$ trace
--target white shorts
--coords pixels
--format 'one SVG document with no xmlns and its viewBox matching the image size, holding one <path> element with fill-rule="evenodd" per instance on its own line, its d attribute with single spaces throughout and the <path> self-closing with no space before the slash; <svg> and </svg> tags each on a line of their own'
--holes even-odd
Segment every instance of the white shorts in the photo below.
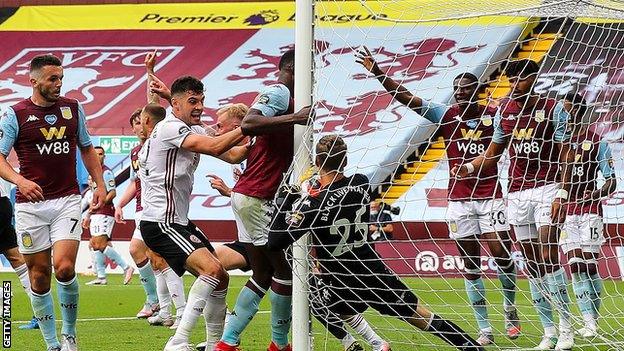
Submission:
<svg viewBox="0 0 624 351">
<path fill-rule="evenodd" d="M 36 203 L 17 203 L 15 206 L 15 226 L 19 248 L 21 254 L 32 254 L 46 250 L 52 247 L 53 244 L 60 240 L 74 240 L 79 241 L 82 233 L 81 220 L 81 195 L 71 195 L 69 196 L 43 201 Z"/>
<path fill-rule="evenodd" d="M 522 241 L 524 240 L 535 239 L 539 237 L 538 229 L 544 226 L 548 226 L 552 225 L 551 216 L 551 211 L 552 203 L 559 189 L 559 183 L 545 185 L 540 187 L 514 192 L 508 193 L 508 212 L 509 222 L 514 228 L 516 239 Z"/>
<path fill-rule="evenodd" d="M 257 198 L 233 192 L 231 193 L 231 202 L 237 226 L 239 242 L 247 243 L 251 243 L 255 246 L 262 246 L 266 244 L 268 240 L 268 234 L 273 212 L 273 208 L 272 201 Z"/>
<path fill-rule="evenodd" d="M 135 220 L 135 228 L 132 237 L 132 239 L 136 239 L 139 240 L 144 241 L 140 230 L 140 224 L 142 213 L 143 212 L 136 212 L 134 222 Z"/>
<path fill-rule="evenodd" d="M 453 239 L 459 239 L 481 234 L 508 231 L 511 229 L 507 220 L 505 205 L 503 199 L 490 199 L 488 200 L 458 201 L 449 201 L 447 212 L 447 221 L 449 228 L 450 237 Z"/>
<path fill-rule="evenodd" d="M 90 223 L 90 232 L 92 237 L 101 236 L 106 235 L 110 240 L 113 228 L 115 221 L 113 216 L 106 215 L 100 214 L 92 214 L 90 218 L 91 218 Z"/>
<path fill-rule="evenodd" d="M 565 253 L 575 249 L 580 249 L 584 252 L 599 253 L 601 247 L 606 241 L 604 234 L 604 225 L 601 215 L 590 213 L 579 215 L 567 215 L 564 227 L 560 234 L 559 243 L 562 250 Z"/>
</svg>

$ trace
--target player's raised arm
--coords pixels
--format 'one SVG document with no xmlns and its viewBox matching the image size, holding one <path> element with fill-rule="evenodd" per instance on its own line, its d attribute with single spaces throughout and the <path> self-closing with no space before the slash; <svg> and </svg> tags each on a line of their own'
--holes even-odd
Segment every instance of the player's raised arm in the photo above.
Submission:
<svg viewBox="0 0 624 351">
<path fill-rule="evenodd" d="M 268 115 L 263 111 L 252 107 L 243 120 L 241 127 L 244 134 L 251 136 L 264 134 L 268 134 L 286 126 L 291 126 L 297 124 L 306 124 L 309 118 L 311 110 L 311 106 L 307 106 L 295 113 L 283 115 L 278 115 L 272 114 Z M 263 99 L 261 95 L 259 99 Z"/>
<path fill-rule="evenodd" d="M 404 105 L 419 113 L 424 104 L 422 98 L 415 96 L 402 85 L 391 78 L 382 70 L 380 68 L 367 47 L 363 46 L 361 50 L 356 53 L 356 62 L 363 66 L 377 78 L 388 92 L 392 94 L 395 99 Z"/>
<path fill-rule="evenodd" d="M 237 164 L 247 159 L 249 152 L 250 148 L 252 144 L 248 144 L 239 146 L 235 146 L 228 150 L 224 153 L 217 157 L 222 160 L 231 164 Z"/>
<path fill-rule="evenodd" d="M 241 142 L 245 137 L 242 133 L 240 128 L 239 128 L 217 137 L 210 137 L 205 135 L 195 134 L 189 134 L 184 140 L 181 145 L 182 148 L 192 151 L 217 157 L 223 154 L 231 148 Z"/>
<path fill-rule="evenodd" d="M 146 68 L 147 80 L 147 102 L 150 103 L 156 103 L 156 104 L 160 103 L 160 98 L 158 94 L 154 91 L 152 91 L 152 84 L 156 79 L 154 68 L 156 63 L 157 51 L 155 50 L 152 52 L 147 54 L 145 58 L 144 63 Z"/>
</svg>

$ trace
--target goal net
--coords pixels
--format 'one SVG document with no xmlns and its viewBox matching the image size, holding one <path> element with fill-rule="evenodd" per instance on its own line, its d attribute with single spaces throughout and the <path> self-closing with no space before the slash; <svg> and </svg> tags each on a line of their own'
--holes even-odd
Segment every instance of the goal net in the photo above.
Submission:
<svg viewBox="0 0 624 351">
<path fill-rule="evenodd" d="M 530 58 L 540 67 L 533 91 L 558 103 L 571 93 L 582 96 L 587 104 L 585 136 L 594 133 L 611 148 L 612 156 L 608 163 L 615 170 L 616 190 L 601 200 L 603 225 L 599 228 L 605 238 L 596 261 L 602 286 L 596 336 L 585 338 L 575 334 L 575 348 L 586 350 L 624 349 L 624 246 L 622 242 L 624 149 L 622 119 L 624 115 L 624 5 L 621 1 L 543 0 L 467 0 L 450 2 L 437 0 L 353 1 L 315 1 L 314 38 L 313 100 L 317 106 L 312 131 L 314 141 L 328 134 L 339 134 L 348 146 L 347 176 L 358 173 L 368 176 L 375 201 L 383 202 L 378 220 L 371 222 L 369 237 L 383 262 L 418 296 L 419 304 L 459 325 L 476 339 L 487 325 L 495 343 L 487 349 L 531 349 L 541 342 L 545 331 L 532 294 L 527 277 L 527 262 L 512 230 L 513 245 L 507 252 L 517 270 L 515 305 L 522 330 L 517 340 L 508 338 L 505 303 L 507 296 L 499 278 L 499 269 L 485 239 L 477 242 L 481 252 L 472 258 L 479 270 L 468 270 L 450 233 L 457 232 L 457 207 L 449 206 L 449 184 L 451 131 L 425 110 L 416 108 L 410 103 L 434 104 L 446 111 L 455 104 L 454 89 L 457 76 L 467 71 L 477 77 L 480 85 L 475 95 L 479 105 L 497 109 L 512 95 L 513 84 L 504 73 L 510 62 Z M 369 308 L 362 315 L 377 336 L 396 350 L 437 349 L 453 348 L 439 339 L 399 319 Z M 587 327 L 587 294 L 591 294 L 590 303 L 596 304 L 598 291 L 575 290 L 568 260 L 559 249 L 561 267 L 565 267 L 572 331 Z M 316 244 L 311 242 L 307 259 L 310 274 L 293 278 L 312 283 L 308 288 L 309 299 L 328 320 L 338 316 L 323 297 L 327 289 L 319 288 L 315 277 L 325 266 L 315 258 Z M 400 102 L 399 93 L 384 88 L 385 82 L 357 61 L 366 46 L 382 72 L 416 97 L 404 104 Z M 346 346 L 311 315 L 313 350 L 342 350 Z M 459 149 L 462 154 L 475 156 L 486 149 L 477 143 L 481 135 L 478 126 L 469 124 L 466 130 L 456 134 L 466 141 Z M 559 316 L 565 303 L 561 295 L 553 294 L 544 277 L 540 295 L 552 306 L 554 327 L 559 328 Z M 498 180 L 505 199 L 511 182 L 508 172 L 512 158 L 506 150 L 498 164 Z M 540 153 L 542 142 L 554 140 L 553 134 L 533 135 L 528 127 L 520 137 L 539 140 L 538 149 L 516 157 L 528 161 Z M 361 324 L 343 326 L 366 349 L 380 350 L 379 345 L 370 345 L 371 333 L 361 336 Z M 480 275 L 484 287 L 467 289 L 464 274 Z M 490 111 L 484 107 L 478 125 L 491 126 Z M 475 309 L 486 307 L 488 323 L 477 317 Z M 493 221 L 506 222 L 522 210 L 515 207 L 514 212 Z M 604 175 L 598 171 L 597 190 L 605 183 Z M 464 213 L 464 219 L 479 222 L 473 213 Z M 590 165 L 581 160 L 576 166 L 588 171 Z M 550 203 L 552 196 L 542 192 L 543 203 Z M 470 194 L 465 203 L 482 198 Z M 496 214 L 491 202 L 483 205 Z M 546 165 L 556 171 L 557 161 Z M 352 272 L 354 276 L 363 277 L 365 272 Z M 474 299 L 475 290 L 482 298 Z M 553 118 L 548 111 L 545 120 Z"/>
</svg>

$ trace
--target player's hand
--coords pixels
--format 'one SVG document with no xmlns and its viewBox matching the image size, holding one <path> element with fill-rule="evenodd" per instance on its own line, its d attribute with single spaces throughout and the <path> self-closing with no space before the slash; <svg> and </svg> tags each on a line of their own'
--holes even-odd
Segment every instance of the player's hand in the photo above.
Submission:
<svg viewBox="0 0 624 351">
<path fill-rule="evenodd" d="M 372 73 L 379 76 L 382 72 L 369 50 L 366 46 L 362 46 L 360 50 L 356 52 L 355 57 L 356 55 L 356 63 L 360 64 L 367 70 Z"/>
<path fill-rule="evenodd" d="M 27 199 L 31 202 L 35 202 L 44 201 L 43 191 L 41 187 L 36 183 L 25 178 L 22 178 L 16 185 L 20 193 Z"/>
<path fill-rule="evenodd" d="M 207 177 L 211 179 L 209 181 L 212 188 L 217 190 L 222 196 L 230 197 L 231 195 L 231 190 L 225 183 L 222 178 L 219 177 L 213 174 L 208 174 Z"/>
<path fill-rule="evenodd" d="M 591 202 L 596 200 L 593 196 L 593 191 L 591 190 L 585 190 L 584 194 L 583 195 L 582 201 L 585 202 Z"/>
<path fill-rule="evenodd" d="M 552 203 L 551 208 L 551 218 L 552 224 L 562 224 L 565 222 L 566 216 L 566 206 L 562 203 L 562 199 L 560 198 L 555 198 Z"/>
<path fill-rule="evenodd" d="M 103 183 L 102 186 L 97 186 L 97 187 L 93 193 L 93 198 L 90 205 L 90 210 L 92 211 L 96 210 L 100 208 L 104 205 L 104 203 L 106 196 L 105 186 Z"/>
<path fill-rule="evenodd" d="M 155 49 L 152 53 L 148 53 L 145 57 L 144 63 L 146 68 L 147 72 L 151 74 L 154 74 L 154 69 L 156 62 L 157 54 L 157 50 Z"/>
<path fill-rule="evenodd" d="M 91 221 L 90 217 L 86 217 L 84 218 L 83 219 L 81 225 L 83 229 L 89 229 L 90 225 L 90 221 Z"/>
<path fill-rule="evenodd" d="M 458 165 L 460 166 L 455 165 L 450 171 L 450 175 L 459 179 L 459 178 L 463 178 L 469 175 L 467 167 L 464 165 Z"/>
<path fill-rule="evenodd" d="M 125 224 L 126 222 L 124 219 L 123 214 L 123 210 L 121 207 L 117 206 L 115 206 L 115 210 L 114 217 L 116 223 Z"/>
<path fill-rule="evenodd" d="M 152 81 L 150 85 L 150 92 L 156 94 L 160 97 L 169 101 L 171 100 L 171 92 L 169 88 L 157 77 L 153 74 L 149 74 Z"/>
<path fill-rule="evenodd" d="M 312 106 L 306 106 L 297 112 L 293 114 L 295 122 L 295 124 L 303 124 L 303 125 L 307 124 L 307 123 L 310 118 L 314 119 L 313 118 L 312 114 L 311 116 Z"/>
</svg>

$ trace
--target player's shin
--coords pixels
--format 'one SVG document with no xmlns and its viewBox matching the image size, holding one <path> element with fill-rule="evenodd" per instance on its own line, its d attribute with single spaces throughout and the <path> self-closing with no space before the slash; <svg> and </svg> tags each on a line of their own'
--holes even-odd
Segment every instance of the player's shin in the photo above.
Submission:
<svg viewBox="0 0 624 351">
<path fill-rule="evenodd" d="M 598 319 L 601 302 L 601 296 L 603 288 L 603 281 L 597 269 L 597 263 L 595 259 L 586 260 L 588 267 L 588 275 L 591 281 L 590 290 L 590 298 L 593 304 L 594 316 L 595 319 Z"/>
<path fill-rule="evenodd" d="M 183 280 L 169 267 L 168 267 L 164 269 L 163 268 L 162 273 L 166 282 L 166 285 L 174 305 L 176 309 L 176 318 L 181 318 L 185 310 L 185 307 L 187 303 L 184 288 Z"/>
<path fill-rule="evenodd" d="M 462 347 L 471 346 L 478 347 L 478 343 L 463 330 L 458 326 L 452 322 L 442 318 L 432 313 L 431 316 L 425 329 L 424 330 L 433 334 L 450 344 L 455 346 Z"/>
<path fill-rule="evenodd" d="M 514 261 L 511 259 L 504 261 L 500 259 L 500 265 L 497 259 L 498 268 L 497 272 L 499 280 L 501 284 L 503 296 L 503 301 L 504 311 L 509 312 L 515 310 L 516 288 L 516 269 Z"/>
<path fill-rule="evenodd" d="M 103 252 L 105 256 L 106 256 L 113 261 L 118 265 L 124 270 L 128 269 L 128 265 L 126 261 L 125 260 L 113 247 L 109 246 L 107 246 L 104 250 Z"/>
<path fill-rule="evenodd" d="M 594 317 L 593 304 L 590 297 L 591 283 L 590 279 L 586 271 L 585 263 L 583 259 L 579 257 L 573 257 L 568 260 L 571 270 L 573 292 L 574 292 L 579 309 L 586 323 L 591 324 L 595 324 Z"/>
<path fill-rule="evenodd" d="M 171 297 L 167 285 L 164 274 L 160 271 L 155 271 L 154 273 L 156 280 L 156 287 L 160 308 L 159 312 L 159 316 L 165 319 L 170 318 L 170 313 Z"/>
<path fill-rule="evenodd" d="M 208 299 L 220 282 L 218 278 L 206 275 L 200 275 L 195 281 L 191 287 L 189 292 L 187 306 L 174 336 L 170 343 L 172 342 L 177 345 L 188 343 L 190 334 L 199 317 L 203 312 Z"/>
<path fill-rule="evenodd" d="M 106 277 L 106 268 L 105 257 L 106 257 L 102 252 L 98 250 L 94 250 L 94 263 L 96 267 L 97 278 L 101 279 L 105 279 Z"/>
<path fill-rule="evenodd" d="M 559 313 L 559 325 L 560 331 L 569 332 L 572 328 L 571 324 L 570 301 L 567 291 L 567 281 L 564 269 L 560 265 L 558 269 L 545 275 L 545 279 L 548 285 L 548 288 L 556 308 Z"/>
<path fill-rule="evenodd" d="M 551 304 L 545 295 L 547 287 L 544 283 L 542 278 L 529 277 L 529 285 L 531 293 L 532 302 L 537 312 L 544 331 L 545 336 L 552 336 L 556 335 L 556 328 L 555 328 Z"/>
<path fill-rule="evenodd" d="M 288 345 L 288 333 L 290 329 L 292 314 L 292 280 L 282 280 L 274 277 L 271 286 L 269 293 L 269 297 L 271 302 L 271 311 L 272 339 L 280 349 Z"/>
<path fill-rule="evenodd" d="M 30 294 L 31 290 L 31 285 L 29 277 L 28 270 L 26 263 L 25 263 L 15 268 L 15 271 L 23 287 L 27 294 Z"/>
<path fill-rule="evenodd" d="M 204 315 L 206 331 L 206 350 L 212 350 L 213 346 L 219 341 L 223 333 L 226 313 L 226 301 L 227 289 L 214 291 L 209 296 L 205 309 L 204 307 Z"/>
<path fill-rule="evenodd" d="M 492 333 L 492 328 L 488 318 L 487 305 L 487 301 L 485 297 L 485 289 L 483 281 L 480 275 L 481 271 L 477 269 L 473 270 L 466 269 L 466 276 L 464 280 L 466 292 L 471 305 L 479 328 L 482 333 Z M 471 278 L 475 278 L 476 275 L 476 279 L 468 279 Z"/>
<path fill-rule="evenodd" d="M 57 290 L 63 322 L 62 325 L 62 334 L 76 337 L 76 323 L 78 311 L 79 293 L 79 288 L 77 278 L 75 275 L 70 281 L 66 282 L 57 281 Z"/>
<path fill-rule="evenodd" d="M 141 283 L 147 297 L 147 303 L 154 304 L 158 302 L 158 298 L 156 288 L 156 278 L 154 272 L 148 258 L 143 261 L 137 264 L 139 274 Z"/>
<path fill-rule="evenodd" d="M 41 294 L 34 292 L 31 293 L 31 303 L 35 317 L 36 317 L 43 337 L 48 348 L 61 347 L 57 337 L 55 326 L 55 318 L 52 295 L 49 290 L 48 292 Z"/>
<path fill-rule="evenodd" d="M 221 340 L 230 345 L 238 345 L 240 342 L 240 335 L 249 323 L 258 310 L 260 302 L 266 293 L 266 289 L 261 288 L 251 277 L 241 291 L 237 298 L 236 303 L 229 318 Z"/>
<path fill-rule="evenodd" d="M 371 327 L 361 314 L 350 316 L 343 320 L 358 334 L 369 344 L 373 347 L 374 350 L 379 349 L 385 342 Z"/>
</svg>

